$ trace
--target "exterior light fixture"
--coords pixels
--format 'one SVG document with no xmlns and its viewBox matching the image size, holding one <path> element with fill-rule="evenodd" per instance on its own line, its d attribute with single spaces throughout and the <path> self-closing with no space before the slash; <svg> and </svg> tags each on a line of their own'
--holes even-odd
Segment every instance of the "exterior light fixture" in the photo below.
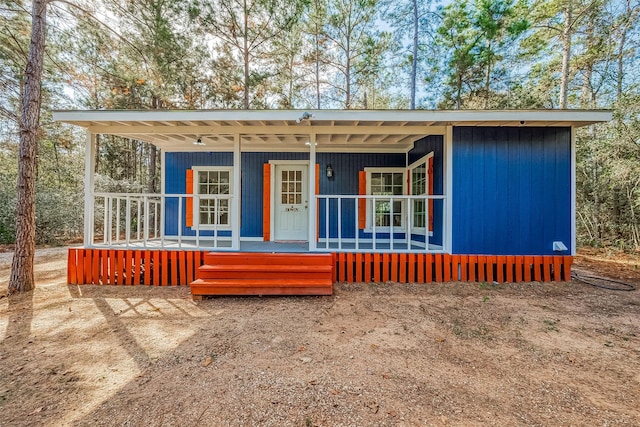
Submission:
<svg viewBox="0 0 640 427">
<path fill-rule="evenodd" d="M 304 112 L 300 118 L 296 119 L 296 123 L 300 123 L 303 121 L 308 120 L 314 116 L 312 114 L 308 112 Z"/>
<path fill-rule="evenodd" d="M 332 178 L 334 174 L 334 171 L 331 165 L 329 163 L 326 167 L 326 174 L 327 178 Z"/>
<path fill-rule="evenodd" d="M 202 141 L 201 137 L 198 137 L 196 141 L 193 142 L 194 145 L 200 146 L 204 146 L 206 144 Z"/>
</svg>

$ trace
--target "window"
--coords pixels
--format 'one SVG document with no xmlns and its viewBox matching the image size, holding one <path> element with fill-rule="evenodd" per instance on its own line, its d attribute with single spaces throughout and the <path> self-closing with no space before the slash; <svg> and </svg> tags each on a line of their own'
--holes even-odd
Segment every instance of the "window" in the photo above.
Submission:
<svg viewBox="0 0 640 427">
<path fill-rule="evenodd" d="M 411 195 L 428 195 L 433 193 L 432 173 L 429 169 L 433 162 L 433 153 L 430 153 L 409 166 L 410 174 L 410 183 Z M 433 200 L 426 201 L 424 200 L 412 200 L 411 210 L 412 222 L 412 231 L 420 233 L 424 232 L 427 226 L 429 226 L 429 231 L 432 231 Z"/>
<path fill-rule="evenodd" d="M 232 172 L 231 168 L 201 169 L 194 168 L 196 174 L 194 193 L 200 195 L 199 200 L 199 204 L 197 208 L 199 224 L 201 226 L 230 226 L 229 210 L 230 206 L 230 197 L 232 190 L 231 182 Z"/>
<path fill-rule="evenodd" d="M 379 196 L 401 196 L 406 194 L 406 173 L 404 169 L 375 168 L 367 169 L 368 195 Z M 367 202 L 367 224 L 369 228 L 373 226 L 375 220 L 375 228 L 382 227 L 380 228 L 390 227 L 393 223 L 393 227 L 404 227 L 405 219 L 404 208 L 405 204 L 404 200 L 394 200 L 392 205 L 390 198 L 379 197 L 375 201 L 375 208 L 372 200 Z"/>
<path fill-rule="evenodd" d="M 411 170 L 411 195 L 423 195 L 427 194 L 427 171 L 426 160 L 420 163 Z M 418 228 L 425 228 L 426 224 L 426 205 L 425 200 L 413 200 L 413 227 Z"/>
</svg>

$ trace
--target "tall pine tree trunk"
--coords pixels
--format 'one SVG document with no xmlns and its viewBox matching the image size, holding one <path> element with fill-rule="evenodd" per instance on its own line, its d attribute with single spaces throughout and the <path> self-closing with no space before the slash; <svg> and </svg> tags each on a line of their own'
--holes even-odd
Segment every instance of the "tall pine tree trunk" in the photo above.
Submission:
<svg viewBox="0 0 640 427">
<path fill-rule="evenodd" d="M 567 109 L 569 71 L 571 51 L 573 16 L 573 7 L 572 0 L 568 0 L 564 10 L 564 24 L 562 34 L 563 53 L 562 58 L 561 83 L 560 84 L 560 96 L 559 105 L 561 109 Z"/>
<path fill-rule="evenodd" d="M 316 16 L 314 17 L 315 31 L 314 35 L 315 41 L 315 77 L 316 93 L 317 109 L 320 110 L 321 108 L 320 77 L 320 52 L 319 39 L 320 31 L 318 23 L 318 16 L 319 5 L 318 0 L 315 0 L 315 10 Z"/>
<path fill-rule="evenodd" d="M 244 2 L 244 18 L 243 25 L 244 23 L 243 34 L 243 51 L 244 73 L 244 84 L 243 101 L 243 105 L 244 109 L 249 109 L 249 82 L 250 73 L 249 64 L 249 52 L 248 35 L 249 27 L 248 16 L 249 12 L 246 0 Z"/>
<path fill-rule="evenodd" d="M 41 81 L 45 43 L 46 17 L 46 7 L 49 0 L 32 0 L 32 31 L 28 58 L 26 66 L 24 91 L 22 99 L 22 111 L 20 125 L 20 139 L 17 194 L 16 241 L 10 279 L 8 287 L 10 292 L 21 292 L 33 290 L 35 286 L 33 269 L 34 265 L 35 239 L 35 200 L 36 170 L 36 148 L 38 139 L 41 99 Z"/>
<path fill-rule="evenodd" d="M 413 36 L 412 55 L 411 78 L 411 102 L 410 109 L 413 110 L 415 109 L 416 99 L 416 90 L 417 68 L 418 43 L 419 27 L 419 22 L 418 5 L 417 0 L 413 0 L 412 9 L 413 7 Z"/>
<path fill-rule="evenodd" d="M 157 151 L 154 145 L 149 144 L 150 153 L 149 168 L 149 172 L 148 193 L 155 193 L 156 187 L 156 179 L 157 157 Z"/>
</svg>

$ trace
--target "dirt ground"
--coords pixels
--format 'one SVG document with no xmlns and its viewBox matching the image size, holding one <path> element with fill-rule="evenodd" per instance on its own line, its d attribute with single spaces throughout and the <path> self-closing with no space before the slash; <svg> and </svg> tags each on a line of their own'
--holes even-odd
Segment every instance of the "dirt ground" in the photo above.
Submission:
<svg viewBox="0 0 640 427">
<path fill-rule="evenodd" d="M 37 257 L 37 290 L 30 294 L 5 296 L 11 253 L 0 253 L 0 426 L 286 426 L 561 425 L 640 426 L 640 291 L 614 292 L 575 282 L 564 284 L 443 284 L 423 285 L 379 284 L 337 285 L 333 297 L 219 298 L 193 302 L 187 288 L 69 286 L 65 285 L 66 251 L 62 249 L 40 250 Z M 576 270 L 598 272 L 640 285 L 640 258 L 613 253 L 587 251 L 576 258 Z"/>
</svg>

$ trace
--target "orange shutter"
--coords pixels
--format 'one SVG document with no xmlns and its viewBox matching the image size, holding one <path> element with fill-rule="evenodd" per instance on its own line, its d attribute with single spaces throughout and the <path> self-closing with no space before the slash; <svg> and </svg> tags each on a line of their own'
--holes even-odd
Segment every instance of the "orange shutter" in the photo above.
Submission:
<svg viewBox="0 0 640 427">
<path fill-rule="evenodd" d="M 270 241 L 270 209 L 271 201 L 270 195 L 271 169 L 271 165 L 267 163 L 263 165 L 263 241 Z"/>
<path fill-rule="evenodd" d="M 434 158 L 433 156 L 428 159 L 428 194 L 433 196 L 434 192 L 434 161 L 433 163 Z M 434 199 L 429 199 L 428 206 L 429 215 L 428 222 L 428 231 L 433 232 L 434 228 Z"/>
<path fill-rule="evenodd" d="M 367 199 L 361 198 L 358 202 L 358 229 L 366 229 L 366 211 Z M 366 195 L 366 171 L 359 171 L 358 178 L 359 176 L 359 195 Z"/>
<path fill-rule="evenodd" d="M 319 195 L 320 189 L 320 164 L 316 164 L 315 173 L 315 194 L 318 195 Z"/>
<path fill-rule="evenodd" d="M 187 227 L 193 227 L 193 198 L 189 197 L 185 199 L 185 208 L 186 206 L 185 222 Z M 193 194 L 193 186 L 194 174 L 192 169 L 186 169 L 186 175 L 185 194 Z"/>
</svg>

